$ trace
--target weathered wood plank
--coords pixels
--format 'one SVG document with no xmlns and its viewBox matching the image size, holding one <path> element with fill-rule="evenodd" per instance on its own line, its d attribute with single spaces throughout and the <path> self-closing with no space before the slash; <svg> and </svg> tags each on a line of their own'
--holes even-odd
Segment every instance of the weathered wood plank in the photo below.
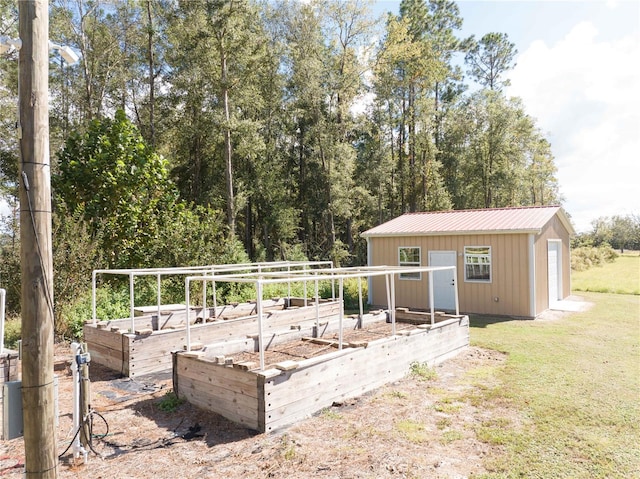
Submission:
<svg viewBox="0 0 640 479">
<path fill-rule="evenodd" d="M 243 394 L 252 395 L 257 394 L 256 390 L 257 378 L 256 374 L 252 372 L 221 366 L 209 361 L 184 357 L 178 353 L 177 362 L 178 374 L 180 377 L 179 381 L 182 381 L 182 377 L 187 377 L 207 383 L 216 384 L 220 387 L 233 391 L 237 391 Z"/>
<path fill-rule="evenodd" d="M 233 405 L 233 403 L 224 403 L 220 401 L 218 397 L 201 393 L 201 386 L 198 381 L 181 377 L 179 380 L 179 388 L 176 394 L 180 397 L 197 406 L 204 409 L 221 415 L 232 421 L 254 430 L 259 430 L 257 400 L 255 406 L 251 407 L 238 407 Z"/>
<path fill-rule="evenodd" d="M 451 342 L 442 340 L 442 334 L 438 338 L 438 344 L 432 344 L 434 336 L 423 335 L 399 336 L 390 339 L 385 343 L 378 342 L 376 347 L 354 351 L 353 355 L 347 355 L 337 358 L 325 365 L 319 363 L 306 369 L 301 367 L 288 373 L 286 381 L 266 380 L 264 389 L 269 399 L 264 401 L 265 413 L 264 428 L 269 431 L 307 416 L 324 407 L 328 407 L 334 402 L 357 396 L 403 376 L 407 373 L 412 361 L 431 362 L 441 361 L 443 357 L 449 357 L 460 348 L 468 346 L 468 340 L 455 334 L 450 335 Z"/>
<path fill-rule="evenodd" d="M 254 385 L 255 390 L 252 395 L 222 387 L 217 384 L 207 382 L 192 378 L 180 377 L 180 383 L 181 392 L 189 388 L 195 389 L 200 394 L 205 397 L 215 398 L 220 408 L 224 408 L 230 411 L 234 411 L 248 417 L 254 416 L 258 408 L 257 389 L 257 379 Z"/>
</svg>

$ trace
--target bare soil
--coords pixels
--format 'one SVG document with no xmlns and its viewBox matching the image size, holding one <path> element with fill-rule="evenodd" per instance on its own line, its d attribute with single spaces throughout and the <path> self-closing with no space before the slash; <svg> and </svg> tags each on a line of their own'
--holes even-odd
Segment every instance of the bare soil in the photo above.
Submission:
<svg viewBox="0 0 640 479">
<path fill-rule="evenodd" d="M 347 403 L 333 406 L 302 422 L 272 434 L 257 434 L 214 414 L 182 402 L 173 413 L 160 409 L 171 389 L 170 375 L 161 375 L 135 380 L 121 379 L 117 374 L 94 364 L 90 365 L 92 406 L 94 410 L 92 450 L 87 463 L 74 459 L 70 451 L 63 452 L 73 439 L 71 411 L 72 403 L 72 379 L 68 368 L 59 372 L 59 402 L 58 453 L 62 454 L 58 474 L 59 478 L 125 478 L 148 479 L 187 477 L 236 479 L 243 478 L 468 478 L 485 472 L 491 458 L 500 453 L 499 447 L 478 440 L 477 431 L 494 417 L 517 416 L 505 406 L 495 405 L 488 411 L 476 400 L 481 390 L 491 386 L 494 370 L 502 366 L 505 357 L 499 352 L 470 347 L 454 358 L 436 367 L 436 378 L 428 380 L 410 373 L 403 379 Z M 23 439 L 0 442 L 0 477 L 22 477 L 24 462 Z M 58 348 L 60 359 L 68 358 L 67 349 Z"/>
</svg>

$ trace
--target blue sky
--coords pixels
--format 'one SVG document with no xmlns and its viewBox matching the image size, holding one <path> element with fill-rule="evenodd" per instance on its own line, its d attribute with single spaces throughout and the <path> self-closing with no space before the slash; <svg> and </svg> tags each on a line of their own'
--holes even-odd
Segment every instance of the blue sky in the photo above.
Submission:
<svg viewBox="0 0 640 479">
<path fill-rule="evenodd" d="M 523 99 L 527 113 L 537 119 L 537 124 L 551 144 L 558 171 L 557 175 L 564 200 L 563 204 L 579 232 L 589 231 L 593 220 L 602 216 L 640 214 L 640 4 L 637 0 L 583 1 L 527 1 L 464 0 L 457 2 L 464 22 L 460 37 L 475 35 L 477 39 L 489 32 L 505 32 L 517 48 L 516 66 L 509 76 L 512 84 L 505 92 Z M 379 1 L 375 10 L 398 12 L 399 1 Z"/>
</svg>

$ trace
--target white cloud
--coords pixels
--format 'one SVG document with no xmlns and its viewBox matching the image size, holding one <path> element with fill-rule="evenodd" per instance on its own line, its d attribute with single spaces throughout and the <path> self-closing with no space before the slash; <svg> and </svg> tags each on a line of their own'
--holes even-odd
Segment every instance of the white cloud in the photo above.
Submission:
<svg viewBox="0 0 640 479">
<path fill-rule="evenodd" d="M 588 230 L 592 220 L 598 217 L 640 212 L 640 204 L 637 186 L 640 170 L 640 75 L 638 64 L 640 53 L 638 32 L 610 41 L 600 41 L 597 28 L 590 22 L 580 22 L 563 39 L 552 45 L 539 41 L 534 42 L 517 58 L 517 65 L 510 76 L 512 84 L 507 93 L 522 98 L 529 114 L 536 118 L 539 126 L 551 142 L 556 161 L 561 190 L 566 199 L 565 208 L 572 215 L 578 232 Z"/>
</svg>

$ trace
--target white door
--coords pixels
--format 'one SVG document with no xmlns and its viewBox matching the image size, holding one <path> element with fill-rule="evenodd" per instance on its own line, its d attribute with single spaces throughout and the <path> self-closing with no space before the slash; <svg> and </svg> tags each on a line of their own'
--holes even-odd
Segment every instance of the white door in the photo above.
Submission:
<svg viewBox="0 0 640 479">
<path fill-rule="evenodd" d="M 443 271 L 437 271 L 433 273 L 434 289 L 434 308 L 440 310 L 455 311 L 455 270 L 445 270 Z M 456 251 L 429 251 L 429 266 L 457 266 L 457 255 Z"/>
<path fill-rule="evenodd" d="M 562 284 L 561 271 L 561 264 L 560 262 L 561 258 L 560 241 L 548 241 L 548 283 L 549 305 L 550 309 L 558 300 L 562 299 L 560 289 Z"/>
</svg>

